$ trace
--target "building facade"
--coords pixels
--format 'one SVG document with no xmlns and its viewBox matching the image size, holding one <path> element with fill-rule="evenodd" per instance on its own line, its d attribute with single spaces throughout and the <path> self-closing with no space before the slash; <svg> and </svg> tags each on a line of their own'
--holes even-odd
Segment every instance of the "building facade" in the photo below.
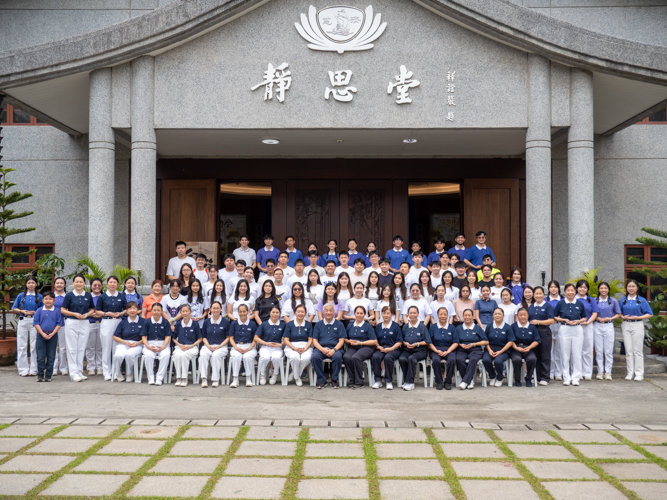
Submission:
<svg viewBox="0 0 667 500">
<path fill-rule="evenodd" d="M 52 245 L 63 258 L 86 252 L 108 270 L 117 262 L 142 270 L 147 280 L 163 276 L 175 240 L 220 242 L 221 251 L 234 245 L 242 231 L 251 234 L 252 246 L 260 247 L 263 232 L 274 232 L 278 248 L 287 234 L 294 234 L 302 252 L 313 241 L 323 250 L 329 238 L 375 242 L 384 253 L 396 233 L 420 241 L 429 252 L 433 235 L 450 240 L 461 229 L 472 245 L 476 231 L 485 230 L 502 270 L 523 266 L 531 284 L 565 279 L 602 264 L 604 277 L 624 277 L 627 250 L 643 226 L 664 227 L 667 155 L 667 74 L 667 3 L 614 0 L 567 1 L 385 0 L 332 7 L 311 1 L 139 0 L 46 2 L 4 2 L 0 9 L 0 92 L 4 93 L 3 165 L 17 168 L 12 180 L 36 196 L 24 204 L 36 213 L 29 222 L 37 231 L 23 235 L 17 245 Z"/>
</svg>

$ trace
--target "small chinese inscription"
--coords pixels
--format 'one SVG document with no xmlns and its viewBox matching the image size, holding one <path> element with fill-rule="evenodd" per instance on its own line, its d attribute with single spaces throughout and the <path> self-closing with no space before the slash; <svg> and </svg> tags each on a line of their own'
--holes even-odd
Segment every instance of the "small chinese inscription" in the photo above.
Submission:
<svg viewBox="0 0 667 500">
<path fill-rule="evenodd" d="M 457 98 L 456 94 L 457 84 L 452 83 L 456 81 L 457 77 L 456 71 L 448 71 L 446 75 L 446 82 L 447 80 L 446 89 L 447 96 L 446 105 L 452 107 L 457 105 Z M 455 118 L 454 112 L 447 110 L 445 117 L 446 121 L 450 121 L 453 122 Z"/>
</svg>

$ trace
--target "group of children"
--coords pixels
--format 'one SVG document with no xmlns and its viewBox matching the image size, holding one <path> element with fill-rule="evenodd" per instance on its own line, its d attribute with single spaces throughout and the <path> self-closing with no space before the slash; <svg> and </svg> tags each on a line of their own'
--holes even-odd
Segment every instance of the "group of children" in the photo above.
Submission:
<svg viewBox="0 0 667 500">
<path fill-rule="evenodd" d="M 102 374 L 106 380 L 133 381 L 133 364 L 143 354 L 150 385 L 162 385 L 172 357 L 178 387 L 187 385 L 190 364 L 196 359 L 202 387 L 218 387 L 228 354 L 233 387 L 238 387 L 242 369 L 246 374 L 246 386 L 250 386 L 258 354 L 258 384 L 276 384 L 284 358 L 288 359 L 287 378 L 299 385 L 309 363 L 316 370 L 318 389 L 326 386 L 325 361 L 330 361 L 331 387 L 339 388 L 339 372 L 344 364 L 351 388 L 363 386 L 363 363 L 369 359 L 374 372 L 374 388 L 393 388 L 394 365 L 401 370 L 404 390 L 412 390 L 420 362 L 430 359 L 437 389 L 451 389 L 456 368 L 461 376 L 460 389 L 472 389 L 477 368 L 486 370 L 492 386 L 501 387 L 506 373 L 514 372 L 514 386 L 522 386 L 522 365 L 526 366 L 525 385 L 548 385 L 551 379 L 575 386 L 592 378 L 595 351 L 598 379 L 611 379 L 614 347 L 614 320 L 621 318 L 629 380 L 643 380 L 643 320 L 651 316 L 651 309 L 632 279 L 626 286 L 626 295 L 621 301 L 609 296 L 610 286 L 601 282 L 598 297 L 589 296 L 587 281 L 564 285 L 552 280 L 546 290 L 524 283 L 522 269 L 515 267 L 507 277 L 497 268 L 493 251 L 485 245 L 486 233 L 479 232 L 475 246 L 465 249 L 465 236 L 458 234 L 455 247 L 445 252 L 443 240 L 435 239 L 435 250 L 426 257 L 414 244 L 412 254 L 403 249 L 401 236 L 394 237 L 393 246 L 382 259 L 371 242 L 367 255 L 359 253 L 355 239 L 348 241 L 348 250 L 336 253 L 337 242 L 331 241 L 327 252 L 321 256 L 313 244 L 308 248 L 308 265 L 288 235 L 284 252 L 274 248 L 272 235 L 265 235 L 265 246 L 257 252 L 249 248 L 249 238 L 242 234 L 238 250 L 223 257 L 224 268 L 206 265 L 206 256 L 188 257 L 184 242 L 176 242 L 176 256 L 170 261 L 167 272 L 169 293 L 162 295 L 163 281 L 154 280 L 151 294 L 145 297 L 135 292 L 136 280 L 128 278 L 121 293 L 117 277 L 109 276 L 104 293 L 100 279 L 93 280 L 87 293 L 83 275 L 74 276 L 74 290 L 64 295 L 64 279 L 56 280 L 55 293 L 36 294 L 36 281 L 28 278 L 25 291 L 17 297 L 13 312 L 19 314 L 19 375 L 38 375 L 38 381 L 51 381 L 57 345 L 68 354 L 64 371 L 76 382 L 84 380 L 83 359 L 87 358 L 88 375 Z M 36 345 L 29 368 L 25 357 L 28 338 L 31 350 Z M 126 377 L 120 371 L 124 361 Z"/>
</svg>

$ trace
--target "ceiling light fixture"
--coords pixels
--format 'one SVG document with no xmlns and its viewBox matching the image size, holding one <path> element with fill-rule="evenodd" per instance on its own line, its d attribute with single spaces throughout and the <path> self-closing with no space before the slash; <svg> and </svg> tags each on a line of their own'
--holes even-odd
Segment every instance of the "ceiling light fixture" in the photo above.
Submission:
<svg viewBox="0 0 667 500">
<path fill-rule="evenodd" d="M 419 142 L 416 140 L 418 139 L 404 139 L 403 142 L 406 143 L 410 144 Z"/>
<path fill-rule="evenodd" d="M 274 145 L 279 144 L 280 141 L 275 139 L 264 139 L 261 141 L 263 144 Z"/>
</svg>

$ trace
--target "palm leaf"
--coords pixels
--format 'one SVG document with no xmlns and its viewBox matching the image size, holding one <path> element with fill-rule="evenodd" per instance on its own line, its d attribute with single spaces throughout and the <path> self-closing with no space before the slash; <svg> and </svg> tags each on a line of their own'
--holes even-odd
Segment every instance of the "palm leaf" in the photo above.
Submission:
<svg viewBox="0 0 667 500">
<path fill-rule="evenodd" d="M 103 270 L 99 264 L 98 264 L 88 255 L 79 253 L 70 262 L 77 264 L 77 266 L 83 267 L 88 269 L 87 273 L 83 272 L 85 276 L 88 281 L 95 277 L 99 278 L 104 282 L 106 278 L 106 274 Z"/>
</svg>

